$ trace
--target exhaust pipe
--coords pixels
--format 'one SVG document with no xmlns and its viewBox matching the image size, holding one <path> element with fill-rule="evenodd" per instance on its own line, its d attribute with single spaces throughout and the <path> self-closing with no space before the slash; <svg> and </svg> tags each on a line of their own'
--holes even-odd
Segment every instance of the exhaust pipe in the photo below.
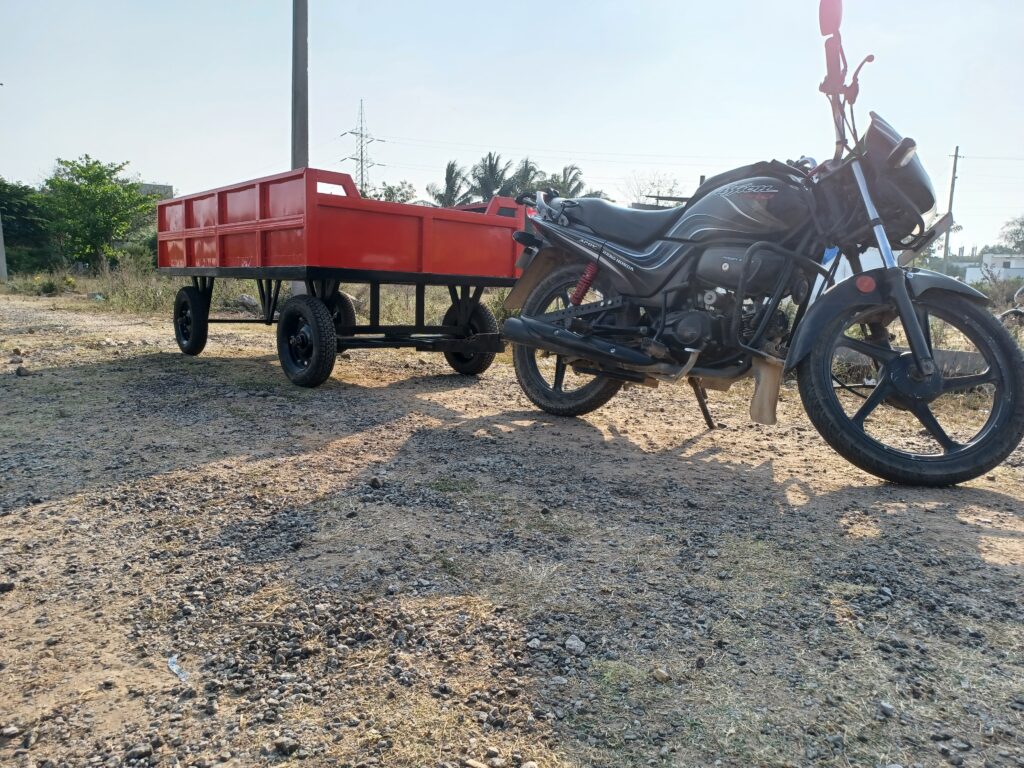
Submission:
<svg viewBox="0 0 1024 768">
<path fill-rule="evenodd" d="M 635 367 L 640 368 L 659 365 L 659 361 L 643 352 L 599 338 L 591 336 L 586 337 L 568 330 L 527 317 L 508 318 L 503 325 L 502 334 L 505 339 L 514 343 L 547 351 L 558 355 L 581 358 L 606 365 Z"/>
</svg>

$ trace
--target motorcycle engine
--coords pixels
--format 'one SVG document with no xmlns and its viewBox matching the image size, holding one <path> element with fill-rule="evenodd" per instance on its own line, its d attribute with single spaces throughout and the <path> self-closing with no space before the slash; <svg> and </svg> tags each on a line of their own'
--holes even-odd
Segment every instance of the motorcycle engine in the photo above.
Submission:
<svg viewBox="0 0 1024 768">
<path fill-rule="evenodd" d="M 725 352 L 734 348 L 732 326 L 735 315 L 736 297 L 732 291 L 720 289 L 700 292 L 692 300 L 692 308 L 669 312 L 666 318 L 661 338 L 680 360 L 690 349 L 701 349 L 714 355 L 718 351 Z M 766 324 L 762 347 L 774 355 L 789 330 L 789 319 L 783 311 L 776 309 Z M 744 343 L 749 343 L 758 327 L 764 319 L 765 308 L 748 300 L 740 311 L 740 326 L 737 332 Z"/>
</svg>

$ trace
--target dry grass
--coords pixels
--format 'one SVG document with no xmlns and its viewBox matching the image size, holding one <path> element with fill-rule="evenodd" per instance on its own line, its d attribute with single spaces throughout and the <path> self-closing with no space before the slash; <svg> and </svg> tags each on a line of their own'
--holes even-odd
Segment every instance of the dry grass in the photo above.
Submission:
<svg viewBox="0 0 1024 768">
<path fill-rule="evenodd" d="M 149 269 L 129 266 L 97 274 L 73 274 L 63 270 L 41 273 L 16 275 L 7 283 L 0 286 L 0 293 L 30 296 L 61 296 L 81 299 L 97 310 L 128 314 L 165 315 L 170 314 L 177 290 L 190 282 L 187 278 L 170 277 Z M 415 289 L 411 286 L 382 286 L 380 313 L 381 321 L 386 324 L 409 324 L 415 320 Z M 238 299 L 243 295 L 258 299 L 258 290 L 253 280 L 220 279 L 215 281 L 213 297 L 213 312 L 245 312 Z M 439 323 L 452 302 L 446 287 L 428 287 L 425 294 L 425 316 L 428 322 Z M 364 323 L 369 321 L 369 287 L 364 285 L 341 286 L 354 299 L 357 315 Z M 491 309 L 500 323 L 508 314 L 501 305 L 509 289 L 487 289 L 482 302 Z M 282 283 L 281 303 L 290 295 L 290 282 Z"/>
</svg>

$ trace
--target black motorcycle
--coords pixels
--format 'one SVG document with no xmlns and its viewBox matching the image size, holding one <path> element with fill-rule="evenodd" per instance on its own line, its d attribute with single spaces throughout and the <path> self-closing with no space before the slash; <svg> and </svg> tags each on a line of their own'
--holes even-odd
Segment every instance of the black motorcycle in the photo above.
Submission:
<svg viewBox="0 0 1024 768">
<path fill-rule="evenodd" d="M 935 194 L 912 141 L 872 112 L 867 130 L 858 135 L 852 108 L 859 93 L 858 76 L 869 55 L 847 80 L 848 67 L 840 36 L 841 0 L 822 0 L 818 16 L 825 43 L 827 74 L 820 88 L 830 102 L 836 137 L 835 157 L 819 165 L 811 160 L 761 162 L 711 178 L 681 207 L 652 211 L 626 209 L 600 199 L 563 199 L 553 190 L 537 193 L 529 232 L 517 232 L 523 273 L 505 306 L 520 313 L 504 323 L 503 335 L 515 344 L 513 358 L 518 381 L 532 402 L 552 414 L 575 417 L 601 407 L 625 385 L 688 380 L 710 428 L 706 389 L 723 389 L 751 374 L 755 381 L 751 419 L 773 425 L 783 374 L 795 370 L 804 407 L 813 424 L 833 448 L 852 463 L 888 481 L 941 487 L 977 477 L 1006 459 L 1024 436 L 1024 362 L 1021 351 L 988 308 L 986 296 L 947 276 L 906 266 L 953 223 L 949 213 L 929 227 L 923 218 L 935 207 Z M 865 270 L 861 256 L 876 247 L 884 267 Z M 838 267 L 845 258 L 854 276 L 837 282 Z"/>
</svg>

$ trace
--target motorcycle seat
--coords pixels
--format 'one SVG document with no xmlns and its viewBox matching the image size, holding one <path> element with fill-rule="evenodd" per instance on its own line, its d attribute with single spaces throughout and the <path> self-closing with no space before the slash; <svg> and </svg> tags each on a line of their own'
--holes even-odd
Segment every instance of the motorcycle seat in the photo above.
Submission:
<svg viewBox="0 0 1024 768">
<path fill-rule="evenodd" d="M 574 205 L 565 208 L 563 212 L 569 222 L 586 227 L 598 236 L 616 243 L 634 248 L 641 249 L 655 241 L 672 227 L 681 217 L 685 209 L 681 206 L 669 209 L 649 211 L 632 209 L 613 204 L 600 198 L 580 198 L 572 201 Z"/>
</svg>

